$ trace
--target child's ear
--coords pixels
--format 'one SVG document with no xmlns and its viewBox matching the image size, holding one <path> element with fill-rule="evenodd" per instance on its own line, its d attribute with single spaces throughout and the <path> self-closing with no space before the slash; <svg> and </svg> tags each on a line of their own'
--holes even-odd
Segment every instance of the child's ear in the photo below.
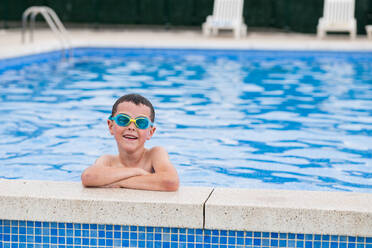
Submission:
<svg viewBox="0 0 372 248">
<path fill-rule="evenodd" d="M 113 135 L 113 129 L 112 131 L 113 127 L 113 121 L 109 120 L 107 120 L 108 127 L 111 135 Z"/>
<path fill-rule="evenodd" d="M 147 137 L 147 140 L 150 140 L 154 133 L 155 133 L 156 129 L 156 128 L 157 127 L 154 126 L 150 127 L 149 133 L 151 134 Z"/>
</svg>

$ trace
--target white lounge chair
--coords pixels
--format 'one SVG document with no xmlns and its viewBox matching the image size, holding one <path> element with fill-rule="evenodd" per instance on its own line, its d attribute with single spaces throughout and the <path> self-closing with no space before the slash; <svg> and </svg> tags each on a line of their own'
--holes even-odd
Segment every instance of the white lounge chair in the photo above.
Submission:
<svg viewBox="0 0 372 248">
<path fill-rule="evenodd" d="M 355 0 L 325 0 L 324 3 L 323 17 L 319 19 L 319 22 L 317 28 L 317 34 L 318 38 L 324 38 L 327 31 L 340 32 L 349 32 L 352 39 L 356 38 L 356 19 L 354 18 Z"/>
<path fill-rule="evenodd" d="M 247 31 L 247 27 L 244 23 L 243 18 L 243 4 L 244 0 L 214 0 L 213 14 L 207 17 L 206 22 L 202 26 L 203 34 L 208 36 L 212 33 L 213 35 L 217 35 L 219 29 L 232 29 L 234 33 L 235 38 L 239 38 L 246 35 Z"/>
<path fill-rule="evenodd" d="M 372 25 L 367 25 L 365 26 L 366 30 L 367 36 L 368 39 L 372 39 Z"/>
</svg>

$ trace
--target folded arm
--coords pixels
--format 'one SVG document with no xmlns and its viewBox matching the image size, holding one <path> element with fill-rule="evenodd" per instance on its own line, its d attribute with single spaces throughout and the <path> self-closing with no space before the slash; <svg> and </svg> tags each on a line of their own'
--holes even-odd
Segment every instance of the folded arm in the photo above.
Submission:
<svg viewBox="0 0 372 248">
<path fill-rule="evenodd" d="M 136 176 L 145 175 L 149 173 L 144 170 L 139 168 L 120 168 L 108 166 L 109 162 L 109 156 L 101 156 L 95 163 L 95 164 L 89 167 L 83 172 L 81 176 L 82 184 L 87 187 L 94 187 L 107 186 L 116 182 Z"/>
<path fill-rule="evenodd" d="M 162 191 L 177 191 L 179 187 L 179 180 L 178 175 L 176 170 L 169 160 L 168 154 L 165 149 L 160 147 L 156 147 L 152 149 L 152 161 L 153 167 L 155 172 L 151 174 L 134 176 L 123 180 L 118 181 L 108 186 L 111 187 L 121 187 L 126 188 L 147 190 Z"/>
</svg>

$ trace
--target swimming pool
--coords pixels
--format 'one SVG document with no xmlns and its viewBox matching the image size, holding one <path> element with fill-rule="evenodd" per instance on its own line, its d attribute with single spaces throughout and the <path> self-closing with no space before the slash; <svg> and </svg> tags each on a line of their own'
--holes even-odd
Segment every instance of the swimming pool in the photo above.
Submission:
<svg viewBox="0 0 372 248">
<path fill-rule="evenodd" d="M 360 52 L 309 52 L 218 50 L 78 48 L 74 50 L 74 58 L 68 61 L 61 61 L 59 52 L 49 53 L 0 61 L 0 125 L 0 178 L 45 179 L 78 181 L 82 170 L 91 163 L 102 153 L 115 153 L 115 143 L 108 133 L 105 121 L 116 98 L 128 92 L 137 92 L 151 99 L 157 111 L 157 133 L 148 145 L 161 145 L 166 147 L 180 174 L 182 185 L 317 190 L 338 190 L 364 192 L 372 192 L 372 142 L 370 138 L 372 129 L 372 53 Z"/>
</svg>

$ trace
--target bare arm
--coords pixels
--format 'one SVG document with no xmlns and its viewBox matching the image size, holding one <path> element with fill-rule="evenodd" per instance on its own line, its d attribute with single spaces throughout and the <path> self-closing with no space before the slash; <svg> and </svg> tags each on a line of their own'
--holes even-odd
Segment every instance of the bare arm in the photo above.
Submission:
<svg viewBox="0 0 372 248">
<path fill-rule="evenodd" d="M 147 174 L 149 173 L 139 168 L 119 168 L 110 166 L 110 159 L 107 155 L 101 157 L 91 166 L 84 170 L 81 176 L 82 184 L 87 187 L 98 187 L 107 186 L 121 180 L 127 179 L 134 176 L 138 176 Z"/>
<path fill-rule="evenodd" d="M 179 180 L 178 175 L 176 170 L 169 160 L 168 154 L 164 148 L 158 147 L 154 147 L 151 152 L 154 153 L 150 156 L 152 156 L 153 167 L 155 171 L 155 173 L 145 175 L 135 176 L 119 181 L 110 186 L 115 187 L 121 187 L 126 188 L 147 190 L 164 191 L 177 191 L 179 186 Z"/>
</svg>

